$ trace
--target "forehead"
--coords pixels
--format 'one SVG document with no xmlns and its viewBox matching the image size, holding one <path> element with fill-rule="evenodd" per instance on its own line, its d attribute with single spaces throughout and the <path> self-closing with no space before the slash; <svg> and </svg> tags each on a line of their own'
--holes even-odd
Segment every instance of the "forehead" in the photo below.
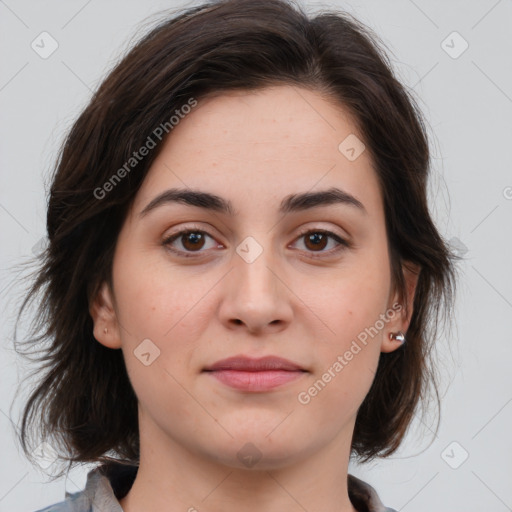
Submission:
<svg viewBox="0 0 512 512">
<path fill-rule="evenodd" d="M 319 188 L 342 187 L 355 196 L 366 195 L 368 201 L 378 201 L 378 187 L 370 156 L 349 113 L 340 105 L 317 92 L 294 86 L 278 86 L 254 91 L 229 91 L 198 99 L 198 105 L 173 128 L 150 169 L 136 198 L 134 210 L 140 212 L 156 193 L 177 186 L 205 190 L 227 198 L 231 190 L 236 196 L 231 198 L 237 209 L 261 197 L 260 208 L 264 201 L 277 200 L 289 194 Z M 346 154 L 347 144 L 355 149 L 356 159 L 352 158 L 355 152 Z"/>
<path fill-rule="evenodd" d="M 357 131 L 349 112 L 332 99 L 322 95 L 318 92 L 295 86 L 281 85 L 252 91 L 238 90 L 214 93 L 200 99 L 198 107 L 183 119 L 174 130 L 168 141 L 170 148 L 196 140 L 199 153 L 202 148 L 220 144 L 225 148 L 252 145 L 254 150 L 274 156 L 279 156 L 274 152 L 286 146 L 305 156 L 312 156 L 308 151 L 311 147 L 324 148 L 336 148 L 341 138 Z M 318 154 L 317 158 L 322 158 L 324 154 Z M 201 140 L 197 141 L 199 135 Z"/>
</svg>

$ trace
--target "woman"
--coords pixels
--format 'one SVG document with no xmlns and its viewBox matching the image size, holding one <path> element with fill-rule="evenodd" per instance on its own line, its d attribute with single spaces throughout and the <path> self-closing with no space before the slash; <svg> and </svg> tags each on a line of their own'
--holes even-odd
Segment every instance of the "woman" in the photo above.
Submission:
<svg viewBox="0 0 512 512">
<path fill-rule="evenodd" d="M 21 309 L 41 290 L 45 292 L 39 307 L 40 336 L 28 341 L 52 340 L 45 353 L 48 368 L 24 409 L 20 443 L 30 457 L 30 427 L 36 418 L 37 433 L 71 463 L 100 462 L 89 474 L 86 488 L 44 511 L 203 511 L 258 510 L 387 511 L 374 488 L 347 473 L 350 456 L 365 461 L 394 454 L 433 379 L 428 363 L 440 311 L 449 311 L 454 285 L 453 256 L 431 220 L 426 197 L 429 151 L 423 120 L 412 98 L 394 77 L 386 57 L 367 28 L 343 13 L 325 13 L 312 18 L 284 0 L 225 0 L 196 7 L 161 23 L 138 43 L 109 74 L 67 136 L 52 183 L 47 220 L 49 244 L 35 283 Z"/>
</svg>

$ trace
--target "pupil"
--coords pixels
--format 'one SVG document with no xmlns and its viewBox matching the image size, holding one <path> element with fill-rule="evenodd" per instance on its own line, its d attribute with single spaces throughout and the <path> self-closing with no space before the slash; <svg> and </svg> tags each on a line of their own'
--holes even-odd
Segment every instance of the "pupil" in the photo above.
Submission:
<svg viewBox="0 0 512 512">
<path fill-rule="evenodd" d="M 201 233 L 196 232 L 192 232 L 185 235 L 184 236 L 184 246 L 191 250 L 202 246 L 201 242 L 203 237 Z"/>
<path fill-rule="evenodd" d="M 193 242 L 197 242 L 201 237 L 201 235 L 196 233 L 192 233 L 188 235 L 190 236 L 189 241 L 192 240 Z"/>
<path fill-rule="evenodd" d="M 311 247 L 316 248 L 314 249 L 320 248 L 324 249 L 326 237 L 321 233 L 313 233 L 308 236 L 307 240 L 311 245 Z"/>
</svg>

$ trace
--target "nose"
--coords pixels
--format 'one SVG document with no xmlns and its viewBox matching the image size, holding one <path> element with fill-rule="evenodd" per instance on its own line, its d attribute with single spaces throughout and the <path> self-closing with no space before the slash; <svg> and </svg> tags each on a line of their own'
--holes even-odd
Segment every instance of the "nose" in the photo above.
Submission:
<svg viewBox="0 0 512 512">
<path fill-rule="evenodd" d="M 224 289 L 219 314 L 222 322 L 228 329 L 244 329 L 253 334 L 263 334 L 267 332 L 278 332 L 284 329 L 291 322 L 293 311 L 291 300 L 294 296 L 286 284 L 286 279 L 275 259 L 271 257 L 270 250 L 265 250 L 252 262 L 247 261 L 238 254 L 233 254 L 233 268 L 226 277 L 226 284 Z"/>
</svg>

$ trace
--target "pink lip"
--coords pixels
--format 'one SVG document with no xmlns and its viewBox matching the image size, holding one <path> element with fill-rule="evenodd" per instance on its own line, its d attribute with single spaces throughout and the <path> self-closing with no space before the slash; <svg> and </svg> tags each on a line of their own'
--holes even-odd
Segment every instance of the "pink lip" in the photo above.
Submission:
<svg viewBox="0 0 512 512">
<path fill-rule="evenodd" d="M 307 372 L 297 364 L 285 359 L 273 356 L 269 356 L 257 359 L 249 358 L 245 356 L 237 356 L 219 361 L 204 370 L 223 383 L 233 388 L 250 392 L 266 391 L 285 384 L 299 378 Z"/>
</svg>

